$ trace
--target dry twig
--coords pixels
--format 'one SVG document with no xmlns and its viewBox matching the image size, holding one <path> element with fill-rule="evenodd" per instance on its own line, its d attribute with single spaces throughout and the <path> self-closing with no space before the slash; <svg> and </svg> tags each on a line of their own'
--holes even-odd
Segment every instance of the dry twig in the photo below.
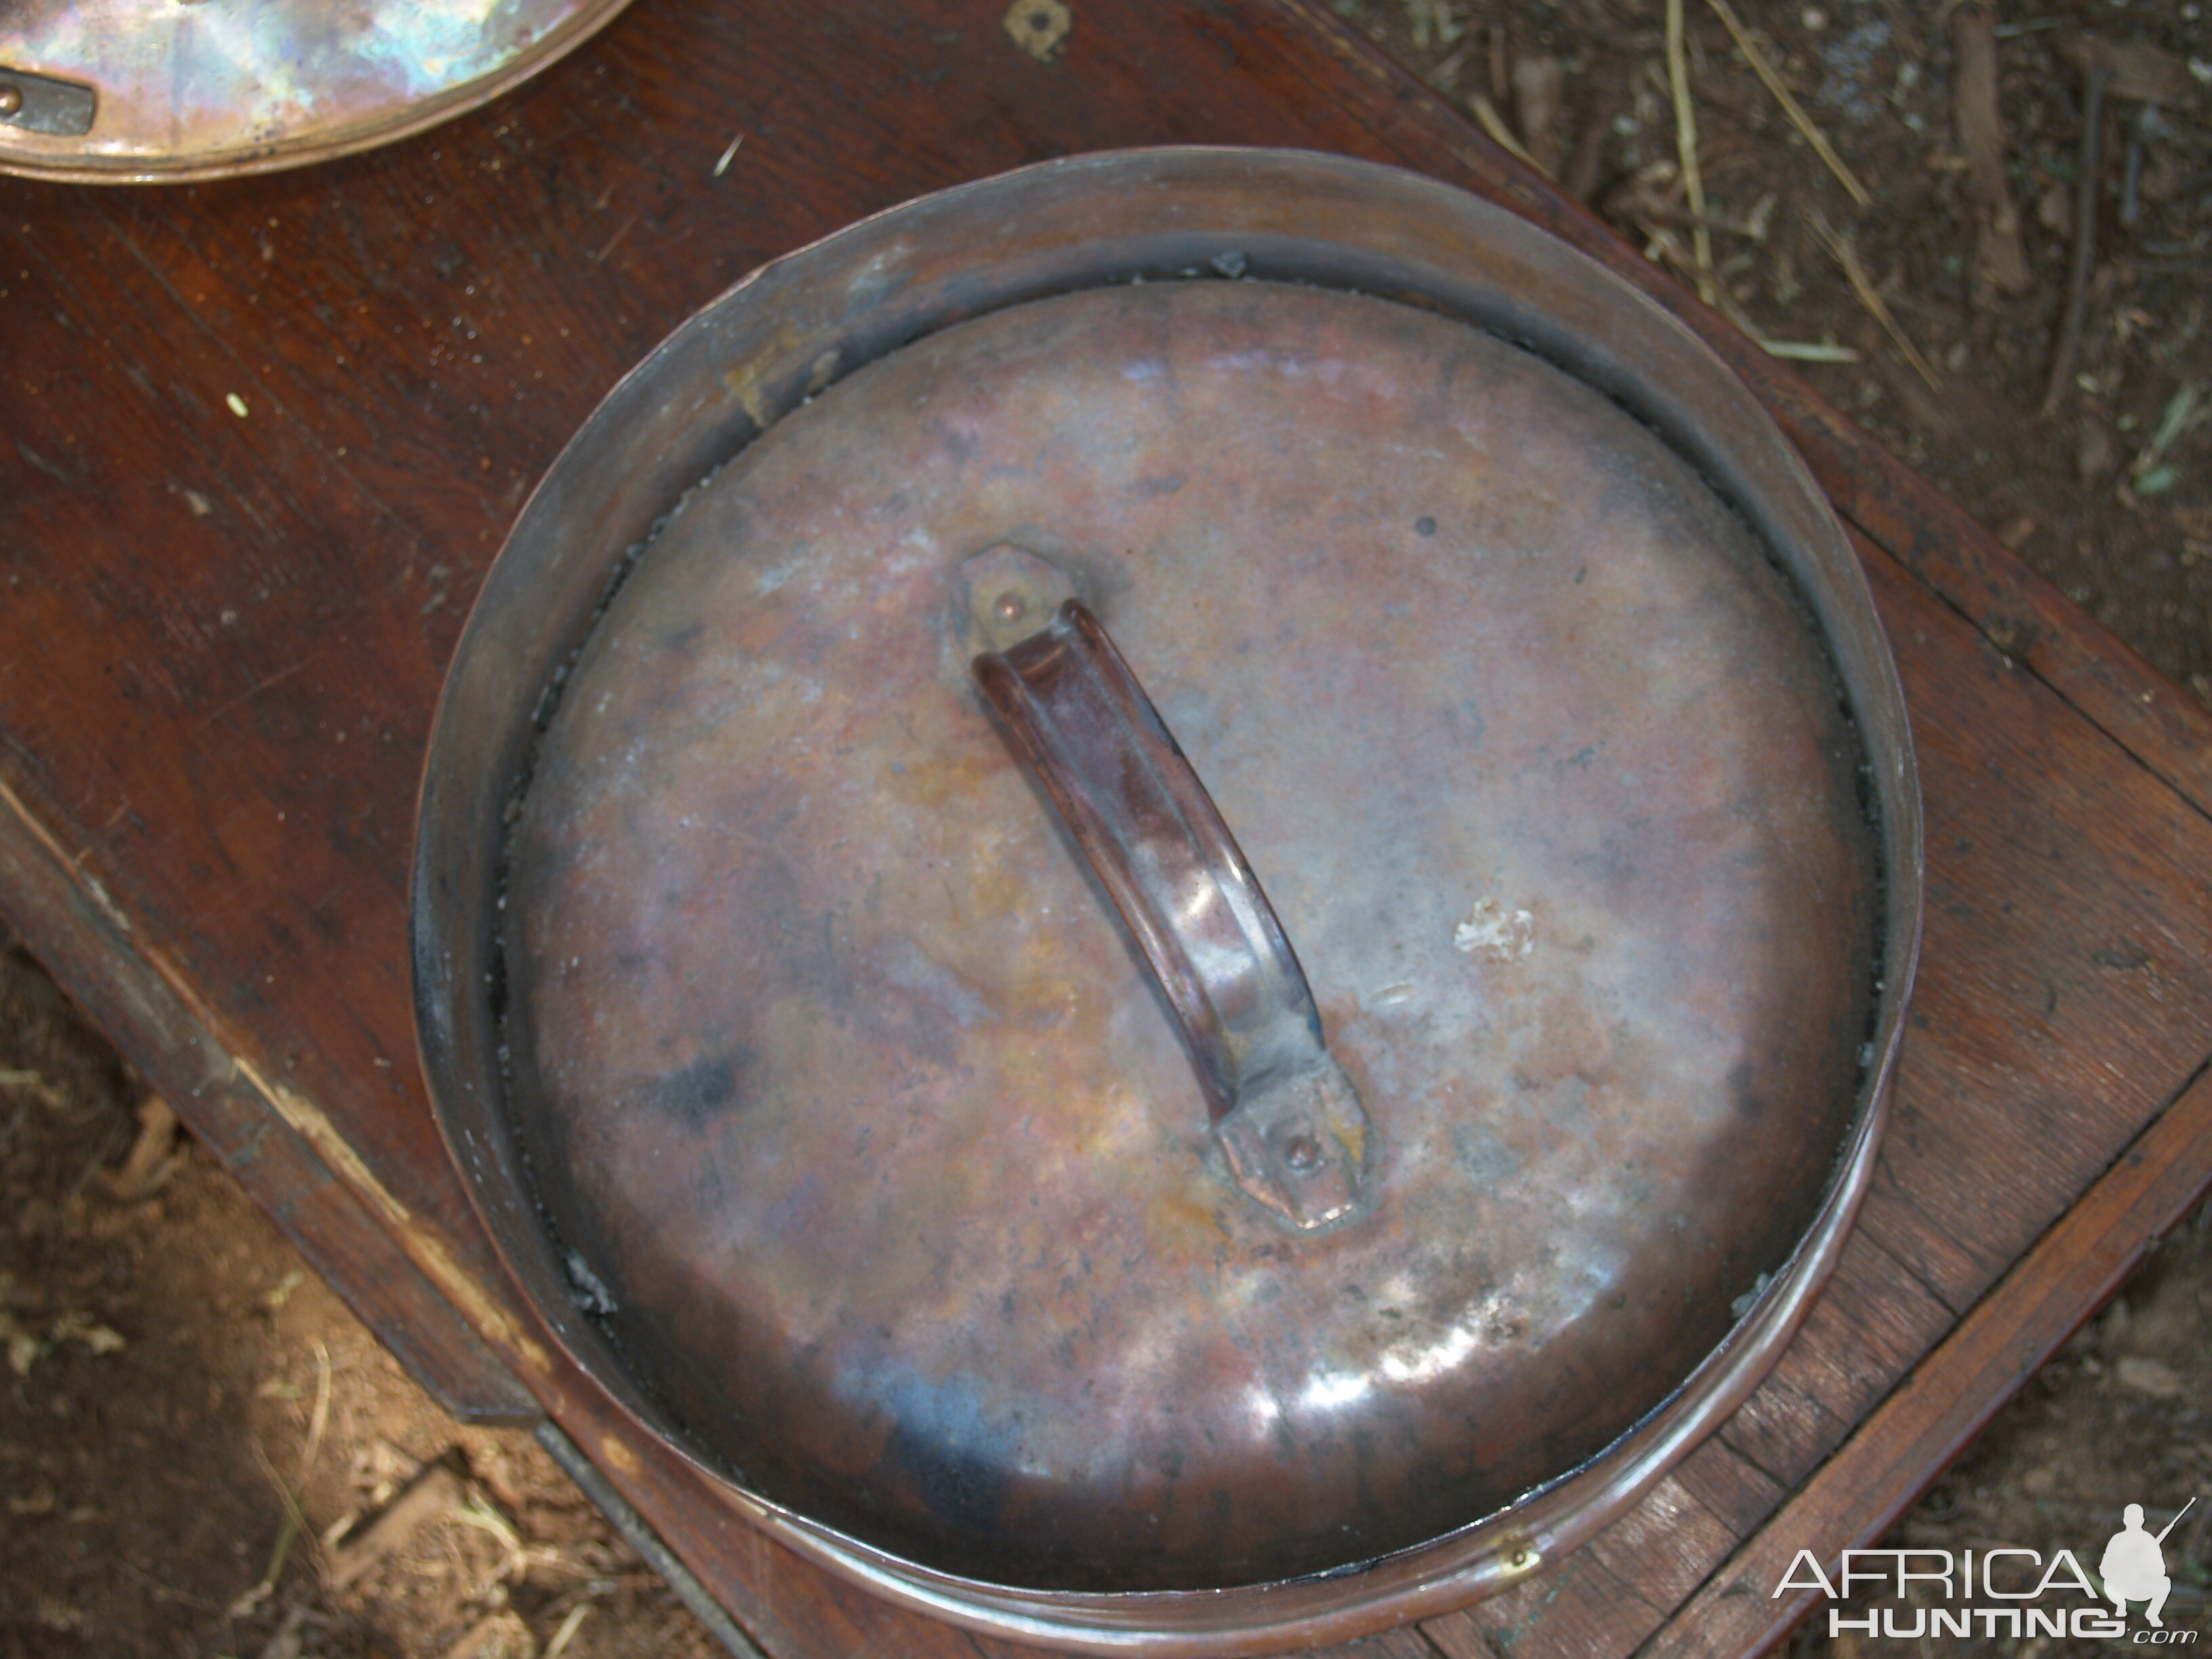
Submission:
<svg viewBox="0 0 2212 1659">
<path fill-rule="evenodd" d="M 2102 62 L 2093 62 L 2086 70 L 2082 129 L 2075 194 L 2074 251 L 2066 298 L 2049 380 L 2039 411 L 2045 418 L 2055 413 L 2071 380 L 2078 357 L 2094 258 L 2100 156 L 2100 138 L 2109 70 Z"/>
<path fill-rule="evenodd" d="M 1785 114 L 1818 154 L 1859 207 L 1869 206 L 1873 198 L 1798 103 L 1739 20 L 1727 0 L 1707 0 L 1727 29 L 1738 48 L 1780 104 Z"/>
<path fill-rule="evenodd" d="M 1669 86 L 1674 116 L 1677 154 L 1692 221 L 1692 249 L 1698 295 L 1708 306 L 1716 300 L 1710 232 L 1705 223 L 1706 204 L 1698 161 L 1698 140 L 1693 105 L 1690 95 L 1684 43 L 1683 0 L 1668 0 L 1666 16 L 1666 46 Z"/>
<path fill-rule="evenodd" d="M 1820 362 L 1855 363 L 1860 360 L 1860 354 L 1856 349 L 1828 342 L 1791 342 L 1759 338 L 1758 343 L 1768 355 L 1784 360 Z"/>
<path fill-rule="evenodd" d="M 120 1169 L 99 1170 L 95 1180 L 112 1200 L 120 1202 L 137 1201 L 158 1193 L 173 1176 L 185 1163 L 179 1120 L 160 1095 L 149 1095 L 136 1110 L 141 1128 Z"/>
<path fill-rule="evenodd" d="M 1534 168 L 1537 166 L 1533 157 L 1511 131 L 1488 96 L 1478 92 L 1469 99 L 1469 106 L 1486 135 L 1521 161 Z"/>
<path fill-rule="evenodd" d="M 1979 208 L 1975 267 L 1976 281 L 2008 295 L 2024 293 L 2032 281 L 2020 233 L 2018 211 L 2003 167 L 2003 136 L 1999 105 L 1993 21 L 1987 7 L 1977 4 L 1958 11 L 1951 19 L 1956 69 L 1954 78 L 1954 122 L 1966 166 L 1969 192 Z"/>
<path fill-rule="evenodd" d="M 327 1346 L 319 1337 L 314 1342 L 318 1367 L 317 1399 L 312 1415 L 308 1435 L 302 1453 L 295 1483 L 303 1484 L 313 1465 L 327 1426 L 331 1395 L 332 1370 Z"/>
<path fill-rule="evenodd" d="M 1899 325 L 1884 301 L 1868 277 L 1848 234 L 1835 232 L 1816 212 L 1810 216 L 1814 230 L 1838 261 L 1859 302 L 1879 323 L 1932 391 L 1942 392 L 1942 386 L 1933 367 Z"/>
<path fill-rule="evenodd" d="M 257 1435 L 249 1440 L 255 1459 L 283 1502 L 284 1512 L 266 1571 L 261 1581 L 234 1601 L 228 1610 L 233 1618 L 247 1617 L 276 1590 L 295 1540 L 303 1534 L 312 1536 L 295 1498 L 270 1462 Z"/>
<path fill-rule="evenodd" d="M 547 1644 L 542 1659 L 560 1659 L 574 1638 L 580 1626 L 591 1610 L 591 1602 L 580 1601 L 568 1613 Z"/>
<path fill-rule="evenodd" d="M 1565 70 L 1559 59 L 1545 53 L 1523 54 L 1514 64 L 1510 75 L 1514 111 L 1518 129 L 1533 161 L 1547 176 L 1557 177 L 1562 147 L 1557 127 Z"/>
</svg>

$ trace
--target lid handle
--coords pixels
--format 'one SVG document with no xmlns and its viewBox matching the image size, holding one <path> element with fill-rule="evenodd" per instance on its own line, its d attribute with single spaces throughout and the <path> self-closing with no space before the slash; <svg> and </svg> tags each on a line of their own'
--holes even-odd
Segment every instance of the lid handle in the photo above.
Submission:
<svg viewBox="0 0 2212 1659">
<path fill-rule="evenodd" d="M 964 569 L 970 612 L 988 650 L 975 658 L 972 671 L 1016 751 L 1040 779 L 1133 934 L 1180 1024 L 1235 1183 L 1295 1227 L 1311 1230 L 1345 1218 L 1361 1206 L 1366 1184 L 1369 1122 L 1352 1083 L 1325 1047 L 1318 1012 L 1291 943 L 1221 815 L 1097 617 L 1071 591 L 1065 576 L 1036 556 L 1002 545 L 971 559 Z"/>
</svg>

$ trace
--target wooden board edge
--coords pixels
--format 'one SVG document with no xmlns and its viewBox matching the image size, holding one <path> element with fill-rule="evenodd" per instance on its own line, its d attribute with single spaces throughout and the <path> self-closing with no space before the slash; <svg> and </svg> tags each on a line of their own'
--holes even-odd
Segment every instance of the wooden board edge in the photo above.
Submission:
<svg viewBox="0 0 2212 1659">
<path fill-rule="evenodd" d="M 257 1079 L 143 954 L 129 919 L 11 787 L 0 781 L 0 909 L 27 947 L 156 1089 L 319 1273 L 447 1413 L 465 1424 L 528 1426 L 543 1416 L 538 1403 L 454 1306 L 397 1244 L 360 1194 L 334 1176 L 328 1161 L 285 1116 Z"/>
<path fill-rule="evenodd" d="M 2212 1187 L 2212 1066 L 2207 1066 L 2019 1261 L 1753 1536 L 1747 1540 L 1639 1650 L 1650 1659 L 1760 1653 L 1778 1641 L 1815 1605 L 1816 1590 L 1773 1594 L 1799 1551 L 1808 1549 L 1832 1571 L 1844 1549 L 1866 1547 L 1887 1531 L 2046 1359 L 2115 1291 L 2155 1244 Z"/>
</svg>

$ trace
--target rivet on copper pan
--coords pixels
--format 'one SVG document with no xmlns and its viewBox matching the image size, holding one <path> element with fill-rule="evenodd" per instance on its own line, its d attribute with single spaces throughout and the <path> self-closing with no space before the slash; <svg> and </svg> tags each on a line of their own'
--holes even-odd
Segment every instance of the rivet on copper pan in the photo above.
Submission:
<svg viewBox="0 0 2212 1659">
<path fill-rule="evenodd" d="M 20 89 L 11 85 L 0 86 L 0 116 L 12 117 L 21 110 L 22 104 L 22 96 Z"/>
</svg>

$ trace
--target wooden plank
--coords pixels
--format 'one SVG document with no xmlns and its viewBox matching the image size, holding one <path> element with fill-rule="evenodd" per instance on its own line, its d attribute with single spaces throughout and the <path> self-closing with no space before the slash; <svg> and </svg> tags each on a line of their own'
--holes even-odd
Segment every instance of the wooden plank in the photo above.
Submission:
<svg viewBox="0 0 2212 1659">
<path fill-rule="evenodd" d="M 1429 1623 L 1424 1628 L 1449 1652 L 1510 1655 L 1512 1659 L 1588 1659 L 1595 1654 L 1628 1654 L 1738 1545 L 1740 1534 L 1677 1479 L 1663 1479 L 1637 1508 L 1550 1573 L 1492 1600 Z"/>
<path fill-rule="evenodd" d="M 508 1370 L 396 1246 L 368 1210 L 287 1126 L 271 1117 L 227 1053 L 157 976 L 147 973 L 102 894 L 86 885 L 11 791 L 0 785 L 0 908 L 20 938 L 34 941 L 46 967 L 286 1233 L 312 1266 L 386 1342 L 443 1408 L 463 1422 L 517 1426 L 538 1420 L 541 1409 Z"/>
<path fill-rule="evenodd" d="M 1594 1540 L 1588 1547 L 1608 1571 L 1653 1609 L 1672 1608 L 1689 1595 L 1734 1549 L 1741 1537 L 1725 1518 L 1711 1510 L 1676 1476 L 1663 1480 L 1641 1505 Z"/>
<path fill-rule="evenodd" d="M 2147 1252 L 2212 1186 L 2212 1072 L 2199 1076 L 1967 1316 L 1954 1332 L 1860 1425 L 1840 1450 L 1672 1617 L 1644 1651 L 1653 1659 L 1754 1653 L 1778 1639 L 1817 1601 L 1817 1592 L 1772 1594 L 1799 1549 L 1809 1549 L 1832 1571 L 1844 1548 L 1863 1547 L 1884 1533 L 2021 1384 L 2125 1279 Z"/>
<path fill-rule="evenodd" d="M 1450 1659 L 1618 1659 L 1631 1652 L 1662 1613 L 1619 1580 L 1590 1550 L 1572 1553 L 1557 1568 L 1488 1601 L 1424 1622 L 1423 1630 Z"/>
<path fill-rule="evenodd" d="M 1797 408 L 1789 430 L 1840 512 L 1934 588 L 1997 651 L 2026 666 L 2202 812 L 2212 811 L 2212 750 L 2204 709 L 2134 653 L 2094 628 L 2076 605 L 2017 559 L 1932 485 L 1870 442 L 1790 371 L 1759 352 L 1759 362 L 1739 366 L 1755 391 L 1771 399 L 1788 392 Z"/>
<path fill-rule="evenodd" d="M 1680 1472 L 1664 1480 L 1633 1510 L 1554 1571 L 1463 1615 L 1468 1626 L 1519 1659 L 1578 1659 L 1606 1632 L 1607 1651 L 1630 1652 L 1733 1551 L 1790 1480 L 1844 1437 L 1851 1425 L 1953 1323 L 1953 1316 L 1879 1248 L 1855 1236 L 1802 1329 L 1771 1376 L 1695 1459 L 1705 1485 L 1722 1493 L 1726 1510 L 1705 1504 Z"/>
<path fill-rule="evenodd" d="M 1886 1158 L 1878 1163 L 1875 1177 L 1856 1224 L 1892 1254 L 1922 1284 L 1955 1313 L 1971 1305 L 1973 1292 L 1988 1282 L 1979 1255 L 1951 1235 L 1943 1216 L 1930 1216 L 1899 1188 L 1896 1163 Z M 1942 1086 L 1955 1097 L 1959 1091 L 1954 1083 L 1946 1085 L 1932 1078 L 1921 1086 L 1923 1101 Z M 1917 1071 L 1921 1040 L 1908 1031 L 1905 1047 Z"/>
<path fill-rule="evenodd" d="M 1674 1477 L 1741 1540 L 1757 1528 L 1785 1498 L 1786 1490 L 1726 1444 L 1725 1441 L 1715 1436 L 1692 1452 L 1675 1471 Z"/>
<path fill-rule="evenodd" d="M 1953 1308 L 1966 1307 L 2194 1073 L 2212 1023 L 2212 824 L 2033 674 L 1981 644 L 1967 623 L 1863 537 L 1858 544 L 1889 629 L 1916 722 L 1927 820 L 1928 879 L 1923 971 L 1915 988 L 1900 1089 L 1876 1193 L 1862 1226 Z"/>
<path fill-rule="evenodd" d="M 1954 1316 L 1864 1233 L 1854 1233 L 1831 1280 L 1812 1309 L 1802 1330 L 1768 1377 L 1720 1431 L 1728 1443 L 1783 1486 L 1793 1486 L 1953 1324 Z"/>
</svg>

